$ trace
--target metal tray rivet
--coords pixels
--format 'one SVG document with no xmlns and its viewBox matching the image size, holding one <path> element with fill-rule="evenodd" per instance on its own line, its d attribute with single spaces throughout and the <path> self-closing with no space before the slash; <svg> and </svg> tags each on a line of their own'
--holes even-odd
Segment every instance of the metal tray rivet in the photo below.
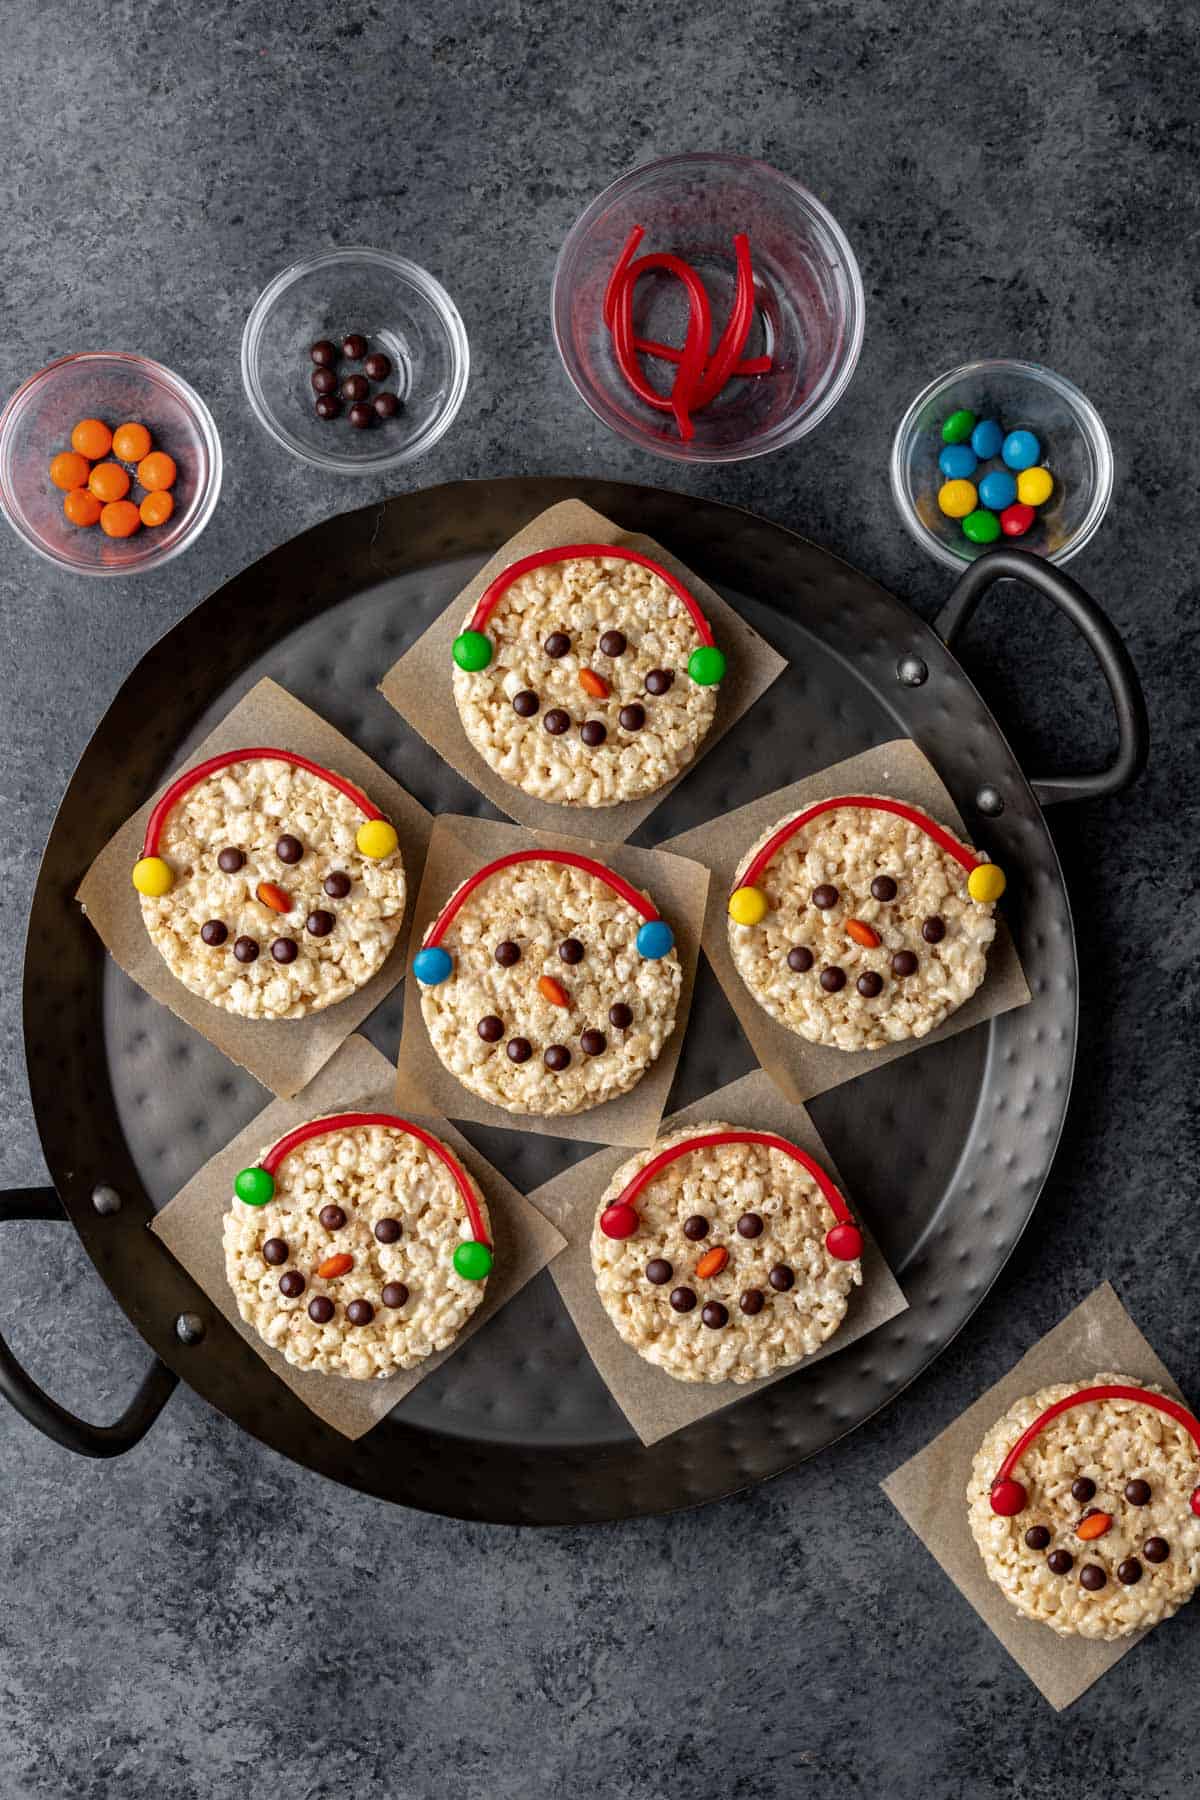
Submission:
<svg viewBox="0 0 1200 1800">
<path fill-rule="evenodd" d="M 924 684 L 928 677 L 928 667 L 923 659 L 915 655 L 904 656 L 898 663 L 896 672 L 898 680 L 907 687 L 917 687 Z"/>
<path fill-rule="evenodd" d="M 995 787 L 989 785 L 985 785 L 979 789 L 975 798 L 975 806 L 981 813 L 993 817 L 998 816 L 1004 812 L 1004 802 L 1002 797 Z"/>
<path fill-rule="evenodd" d="M 98 1184 L 93 1188 L 91 1198 L 94 1209 L 100 1216 L 109 1216 L 117 1213 L 121 1210 L 122 1200 L 117 1190 L 108 1184 Z"/>
<path fill-rule="evenodd" d="M 206 1332 L 205 1322 L 200 1315 L 191 1312 L 178 1315 L 175 1325 L 176 1334 L 181 1343 L 190 1346 L 202 1341 Z"/>
</svg>

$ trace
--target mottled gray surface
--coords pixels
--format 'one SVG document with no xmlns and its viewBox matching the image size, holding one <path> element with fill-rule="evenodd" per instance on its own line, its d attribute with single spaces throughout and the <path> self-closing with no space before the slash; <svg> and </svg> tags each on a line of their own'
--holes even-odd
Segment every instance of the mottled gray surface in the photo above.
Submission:
<svg viewBox="0 0 1200 1800">
<path fill-rule="evenodd" d="M 1182 1796 L 1196 1779 L 1200 1622 L 1195 1609 L 1161 1630 L 1061 1719 L 1036 1696 L 881 1498 L 876 1484 L 1105 1275 L 1187 1388 L 1200 1395 L 1193 1315 L 1197 1146 L 1190 1065 L 1195 1022 L 1195 856 L 1179 812 L 1193 774 L 1196 623 L 1193 373 L 1198 62 L 1195 20 L 1167 0 L 1099 0 L 1071 9 L 752 1 L 585 10 L 564 4 L 326 5 L 110 4 L 87 13 L 54 1 L 8 12 L 0 73 L 6 254 L 0 293 L 0 390 L 64 350 L 115 346 L 153 353 L 193 381 L 212 403 L 228 457 L 224 500 L 202 544 L 156 578 L 99 586 L 57 575 L 5 538 L 0 545 L 0 660 L 9 753 L 3 849 L 8 929 L 0 946 L 10 1182 L 42 1177 L 23 1084 L 18 1000 L 21 923 L 55 801 L 113 690 L 153 639 L 220 581 L 302 527 L 390 490 L 311 475 L 264 438 L 242 400 L 236 349 L 244 315 L 265 278 L 293 256 L 328 242 L 372 241 L 408 251 L 447 281 L 467 320 L 476 370 L 459 422 L 410 484 L 520 470 L 628 475 L 751 504 L 850 557 L 928 613 L 947 585 L 902 536 L 885 489 L 886 444 L 899 409 L 931 373 L 976 353 L 1024 353 L 1070 374 L 1099 405 L 1116 442 L 1118 498 L 1102 536 L 1076 568 L 1125 631 L 1147 685 L 1157 748 L 1138 795 L 1054 819 L 1082 931 L 1084 1077 L 1035 1227 L 962 1340 L 885 1417 L 792 1477 L 689 1517 L 586 1532 L 508 1534 L 389 1511 L 296 1470 L 181 1393 L 146 1444 L 113 1467 L 76 1462 L 0 1412 L 3 1602 L 0 1612 L 0 1794 L 3 1800 L 373 1794 L 515 1800 L 584 1792 L 642 1800 L 677 1794 L 982 1797 Z M 822 430 L 786 457 L 691 477 L 618 445 L 591 420 L 558 372 L 546 300 L 554 249 L 585 200 L 625 166 L 686 146 L 754 150 L 803 178 L 830 203 L 858 249 L 868 296 L 867 346 L 849 396 Z M 2 1329 L 61 1397 L 97 1418 L 116 1411 L 144 1355 L 67 1230 L 22 1225 L 7 1230 Z M 1032 761 L 1094 760 L 1109 741 L 1097 679 L 1068 633 L 1018 596 L 972 630 L 967 660 Z"/>
</svg>

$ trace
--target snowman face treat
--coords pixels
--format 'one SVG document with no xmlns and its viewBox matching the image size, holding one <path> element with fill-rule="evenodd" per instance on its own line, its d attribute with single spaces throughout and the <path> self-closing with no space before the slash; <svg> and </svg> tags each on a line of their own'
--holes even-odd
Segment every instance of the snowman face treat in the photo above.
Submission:
<svg viewBox="0 0 1200 1800">
<path fill-rule="evenodd" d="M 995 934 L 994 903 L 1005 890 L 1003 873 L 918 809 L 886 797 L 854 795 L 820 801 L 774 826 L 750 849 L 727 903 L 729 946 L 736 969 L 752 995 L 770 1017 L 811 1042 L 848 1051 L 880 1048 L 900 1040 L 924 1037 L 967 1000 L 985 978 L 987 949 Z"/>
<path fill-rule="evenodd" d="M 605 807 L 649 795 L 677 776 L 694 757 L 715 716 L 718 686 L 727 666 L 698 603 L 677 578 L 644 554 L 607 545 L 579 544 L 525 556 L 496 577 L 474 607 L 453 647 L 453 691 L 467 736 L 495 773 L 540 800 L 581 807 Z"/>
<path fill-rule="evenodd" d="M 591 1241 L 592 1265 L 601 1302 L 624 1342 L 675 1379 L 694 1382 L 750 1382 L 793 1364 L 817 1350 L 841 1325 L 852 1288 L 861 1283 L 862 1238 L 837 1187 L 810 1156 L 776 1134 L 713 1122 L 678 1131 L 628 1160 L 615 1174 L 599 1205 Z"/>
<path fill-rule="evenodd" d="M 261 1154 L 257 1163 L 239 1173 L 224 1225 L 225 1268 L 242 1316 L 265 1342 L 298 1367 L 360 1379 L 382 1378 L 413 1365 L 450 1344 L 482 1300 L 493 1261 L 487 1206 L 473 1178 L 446 1145 L 416 1124 L 389 1113 L 351 1113 L 328 1116 L 299 1126 Z"/>
<path fill-rule="evenodd" d="M 152 812 L 133 878 L 148 934 L 173 974 L 194 993 L 227 1011 L 249 1019 L 303 1018 L 349 996 L 380 970 L 399 933 L 405 911 L 406 881 L 396 831 L 364 794 L 338 775 L 285 749 L 247 748 L 212 757 L 172 782 Z"/>
<path fill-rule="evenodd" d="M 482 867 L 456 890 L 428 931 L 412 965 L 432 1046 L 444 1066 L 470 1091 L 510 1112 L 547 1116 L 577 1113 L 632 1089 L 658 1057 L 673 1030 L 683 976 L 672 931 L 648 897 L 601 863 L 572 851 L 516 851 Z"/>
<path fill-rule="evenodd" d="M 990 1577 L 1023 1616 L 1047 1624 L 1060 1634 L 1113 1640 L 1160 1622 L 1189 1599 L 1200 1581 L 1200 1420 L 1158 1389 L 1138 1386 L 1119 1374 L 1100 1374 L 1088 1382 L 1058 1384 L 1018 1400 L 986 1435 L 973 1463 L 967 1494 L 970 1527 Z"/>
</svg>

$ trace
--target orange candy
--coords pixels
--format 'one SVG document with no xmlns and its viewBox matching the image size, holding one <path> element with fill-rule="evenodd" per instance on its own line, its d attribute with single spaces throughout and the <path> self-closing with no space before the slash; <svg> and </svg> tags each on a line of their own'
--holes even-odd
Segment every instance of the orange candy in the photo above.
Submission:
<svg viewBox="0 0 1200 1800">
<path fill-rule="evenodd" d="M 590 696 L 597 699 L 607 697 L 611 691 L 606 680 L 595 673 L 589 668 L 582 668 L 579 673 L 579 683 L 582 689 Z"/>
<path fill-rule="evenodd" d="M 880 940 L 879 935 L 865 922 L 852 918 L 846 921 L 846 930 L 849 937 L 857 944 L 865 948 L 871 948 L 878 947 Z"/>
<path fill-rule="evenodd" d="M 149 491 L 156 491 L 169 489 L 175 481 L 177 472 L 174 460 L 163 451 L 154 451 L 144 457 L 138 462 L 137 477 L 142 486 Z"/>
<path fill-rule="evenodd" d="M 1085 1541 L 1097 1540 L 1111 1528 L 1113 1520 L 1110 1514 L 1097 1510 L 1083 1518 L 1075 1528 L 1075 1536 Z"/>
<path fill-rule="evenodd" d="M 78 527 L 93 527 L 99 522 L 102 510 L 101 503 L 85 486 L 68 491 L 64 496 L 63 508 L 66 517 L 70 523 Z"/>
<path fill-rule="evenodd" d="M 98 460 L 108 455 L 113 443 L 112 433 L 103 421 L 93 418 L 79 420 L 71 434 L 72 449 L 90 460 Z"/>
<path fill-rule="evenodd" d="M 695 1271 L 698 1278 L 705 1279 L 719 1274 L 729 1262 L 728 1250 L 723 1246 L 715 1246 L 705 1253 L 697 1262 Z"/>
<path fill-rule="evenodd" d="M 129 493 L 130 481 L 128 473 L 118 463 L 107 461 L 95 464 L 87 478 L 87 484 L 93 494 L 104 503 L 122 500 Z"/>
<path fill-rule="evenodd" d="M 89 466 L 86 458 L 77 452 L 65 451 L 53 456 L 49 466 L 50 479 L 57 488 L 68 491 L 86 485 L 89 479 Z"/>
<path fill-rule="evenodd" d="M 150 451 L 152 442 L 150 433 L 144 425 L 134 422 L 120 424 L 112 435 L 112 450 L 115 456 L 127 463 L 139 463 Z"/>
<path fill-rule="evenodd" d="M 126 538 L 131 536 L 139 529 L 140 523 L 138 508 L 130 501 L 122 499 L 105 504 L 102 508 L 99 520 L 101 530 L 107 535 L 114 538 Z"/>
<path fill-rule="evenodd" d="M 316 1272 L 321 1279 L 332 1279 L 348 1273 L 354 1266 L 354 1257 L 347 1253 L 337 1253 L 320 1264 Z"/>
<path fill-rule="evenodd" d="M 277 885 L 265 881 L 259 883 L 256 889 L 256 898 L 264 905 L 281 914 L 287 914 L 291 909 L 291 900 L 287 892 Z"/>
<path fill-rule="evenodd" d="M 174 510 L 173 496 L 167 491 L 157 490 L 146 493 L 140 505 L 140 515 L 142 523 L 149 527 L 161 526 L 169 520 Z"/>
<path fill-rule="evenodd" d="M 552 977 L 544 975 L 538 980 L 538 989 L 542 996 L 549 1002 L 560 1007 L 569 1008 L 570 1003 L 568 995 L 560 983 Z"/>
</svg>

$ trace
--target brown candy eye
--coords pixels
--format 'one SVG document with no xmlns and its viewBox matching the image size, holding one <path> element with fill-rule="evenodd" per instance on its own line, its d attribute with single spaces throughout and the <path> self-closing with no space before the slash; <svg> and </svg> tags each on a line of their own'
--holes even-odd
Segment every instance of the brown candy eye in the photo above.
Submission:
<svg viewBox="0 0 1200 1800">
<path fill-rule="evenodd" d="M 389 1217 L 384 1217 L 377 1221 L 374 1228 L 374 1234 L 377 1241 L 386 1245 L 397 1242 L 402 1234 L 402 1227 L 399 1220 Z"/>
<path fill-rule="evenodd" d="M 834 907 L 837 903 L 839 896 L 837 888 L 829 883 L 821 883 L 813 890 L 811 896 L 812 902 L 819 910 L 828 910 Z"/>
<path fill-rule="evenodd" d="M 502 1020 L 494 1015 L 487 1015 L 479 1020 L 477 1027 L 477 1034 L 484 1042 L 491 1043 L 497 1042 L 503 1037 L 504 1028 Z"/>
<path fill-rule="evenodd" d="M 895 899 L 897 891 L 897 884 L 891 877 L 884 875 L 875 877 L 872 881 L 870 890 L 873 897 L 879 902 L 889 902 Z"/>
<path fill-rule="evenodd" d="M 344 1210 L 339 1206 L 331 1204 L 322 1208 L 319 1214 L 320 1222 L 324 1228 L 330 1231 L 336 1231 L 342 1229 L 347 1221 L 347 1216 Z"/>
<path fill-rule="evenodd" d="M 558 954 L 563 963 L 570 965 L 576 965 L 582 961 L 585 953 L 583 944 L 577 938 L 568 938 L 560 943 L 558 947 Z"/>
<path fill-rule="evenodd" d="M 301 861 L 304 853 L 303 846 L 299 839 L 289 833 L 279 836 L 275 848 L 277 857 L 282 862 L 288 865 L 294 865 Z"/>
<path fill-rule="evenodd" d="M 647 673 L 644 684 L 646 692 L 653 696 L 661 696 L 669 690 L 673 683 L 674 677 L 673 672 L 662 669 L 653 669 Z"/>
<path fill-rule="evenodd" d="M 738 1234 L 746 1239 L 755 1239 L 762 1233 L 764 1226 L 761 1216 L 753 1212 L 747 1212 L 738 1218 L 736 1227 Z"/>
<path fill-rule="evenodd" d="M 546 654 L 553 659 L 558 659 L 567 654 L 571 647 L 569 635 L 557 631 L 550 633 L 544 641 L 543 648 Z"/>
<path fill-rule="evenodd" d="M 519 945 L 511 940 L 504 940 L 496 948 L 494 954 L 495 961 L 502 967 L 510 967 L 514 965 L 520 960 L 521 952 Z"/>
<path fill-rule="evenodd" d="M 621 656 L 627 648 L 627 640 L 624 634 L 617 630 L 609 630 L 604 632 L 599 641 L 600 651 L 606 656 L 615 658 Z"/>
<path fill-rule="evenodd" d="M 709 1220 L 702 1215 L 692 1215 L 685 1221 L 682 1229 L 685 1237 L 690 1241 L 700 1241 L 708 1234 L 710 1227 Z"/>
<path fill-rule="evenodd" d="M 1129 1504 L 1140 1507 L 1149 1503 L 1151 1496 L 1151 1485 L 1143 1479 L 1135 1478 L 1127 1483 L 1124 1490 L 1124 1497 Z"/>
<path fill-rule="evenodd" d="M 218 857 L 218 866 L 223 872 L 232 873 L 239 871 L 245 864 L 245 855 L 238 848 L 228 847 L 220 851 Z"/>
<path fill-rule="evenodd" d="M 1074 1499 L 1078 1502 L 1083 1503 L 1092 1499 L 1096 1491 L 1096 1483 L 1088 1477 L 1079 1477 L 1072 1483 L 1071 1492 Z"/>
</svg>

